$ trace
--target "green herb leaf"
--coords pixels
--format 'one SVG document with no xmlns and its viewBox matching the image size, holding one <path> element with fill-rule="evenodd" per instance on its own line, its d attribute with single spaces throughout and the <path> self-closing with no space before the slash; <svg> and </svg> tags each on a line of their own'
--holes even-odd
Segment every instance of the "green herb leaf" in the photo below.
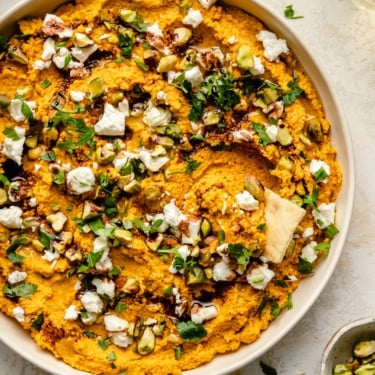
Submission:
<svg viewBox="0 0 375 375">
<path fill-rule="evenodd" d="M 8 48 L 8 38 L 4 35 L 0 35 L 0 53 L 7 52 Z"/>
<path fill-rule="evenodd" d="M 126 310 L 127 309 L 127 305 L 126 304 L 122 302 L 118 302 L 115 307 L 114 310 L 116 312 L 121 312 Z"/>
<path fill-rule="evenodd" d="M 295 11 L 294 13 L 293 5 L 287 5 L 284 11 L 284 16 L 289 19 L 300 19 L 304 17 L 302 16 L 295 16 Z"/>
<path fill-rule="evenodd" d="M 188 174 L 192 174 L 201 164 L 202 163 L 195 160 L 189 160 L 184 172 Z"/>
<path fill-rule="evenodd" d="M 68 139 L 67 140 L 60 142 L 59 141 L 56 145 L 57 148 L 62 149 L 66 151 L 70 154 L 73 154 L 74 151 L 76 146 L 72 140 Z"/>
<path fill-rule="evenodd" d="M 31 109 L 28 104 L 24 101 L 22 101 L 21 109 L 21 113 L 25 116 L 28 121 L 30 122 L 34 121 L 34 115 Z"/>
<path fill-rule="evenodd" d="M 317 183 L 319 183 L 325 181 L 328 177 L 329 176 L 325 169 L 322 166 L 319 170 L 314 173 L 315 181 Z"/>
<path fill-rule="evenodd" d="M 270 143 L 272 143 L 272 141 L 271 139 L 266 132 L 264 127 L 262 124 L 254 122 L 252 122 L 251 126 L 253 130 L 255 130 L 257 133 L 259 137 L 259 143 L 261 146 L 265 146 Z"/>
<path fill-rule="evenodd" d="M 106 358 L 108 359 L 106 360 L 112 361 L 110 362 L 116 361 L 117 357 L 116 358 L 116 354 L 113 350 L 112 352 L 110 352 Z"/>
<path fill-rule="evenodd" d="M 22 262 L 24 258 L 24 257 L 17 254 L 16 255 L 16 250 L 21 246 L 30 242 L 30 241 L 27 237 L 23 236 L 20 236 L 14 240 L 10 246 L 6 249 L 7 256 L 10 262 L 14 264 Z"/>
<path fill-rule="evenodd" d="M 41 155 L 41 159 L 45 161 L 50 162 L 56 161 L 56 155 L 54 151 L 53 150 L 45 154 Z"/>
<path fill-rule="evenodd" d="M 330 243 L 328 242 L 321 242 L 314 246 L 314 250 L 317 251 L 321 251 L 323 254 L 328 255 L 330 248 Z"/>
<path fill-rule="evenodd" d="M 85 263 L 87 264 L 83 264 L 78 268 L 77 272 L 80 273 L 84 272 L 92 268 L 94 268 L 97 263 L 102 257 L 104 253 L 104 250 L 99 250 L 101 251 L 93 252 L 94 251 L 89 252 L 85 260 Z"/>
<path fill-rule="evenodd" d="M 112 339 L 110 337 L 106 336 L 102 339 L 98 340 L 98 344 L 99 346 L 102 350 L 106 350 L 112 342 Z"/>
<path fill-rule="evenodd" d="M 33 294 L 37 291 L 37 285 L 30 283 L 20 283 L 22 284 L 12 285 L 14 286 L 6 285 L 4 286 L 2 291 L 8 298 L 12 299 L 16 299 L 20 297 L 28 299 Z"/>
<path fill-rule="evenodd" d="M 119 45 L 121 49 L 120 53 L 122 54 L 120 55 L 126 58 L 131 58 L 132 54 L 133 44 L 133 42 L 129 35 L 121 32 L 119 32 L 118 35 L 119 41 Z"/>
<path fill-rule="evenodd" d="M 86 337 L 91 338 L 95 338 L 96 336 L 96 335 L 93 331 L 89 330 L 85 330 L 84 333 L 86 336 Z"/>
<path fill-rule="evenodd" d="M 207 336 L 207 332 L 203 325 L 201 324 L 197 324 L 192 321 L 180 321 L 182 322 L 177 322 L 176 327 L 182 339 L 187 342 L 191 342 L 196 343 L 200 341 L 203 338 Z"/>
<path fill-rule="evenodd" d="M 51 84 L 51 83 L 48 79 L 44 79 L 41 83 L 41 87 L 44 89 L 48 88 Z"/>
<path fill-rule="evenodd" d="M 137 58 L 135 58 L 134 61 L 135 63 L 142 71 L 147 72 L 149 69 L 149 67 L 140 60 Z"/>
<path fill-rule="evenodd" d="M 55 174 L 54 173 L 53 179 L 53 183 L 57 185 L 61 185 L 65 184 L 65 176 L 64 171 L 60 170 L 60 171 Z"/>
<path fill-rule="evenodd" d="M 319 192 L 315 185 L 313 191 L 311 195 L 305 195 L 302 197 L 303 201 L 303 204 L 312 208 L 313 209 L 317 207 L 317 205 L 316 204 L 319 198 Z"/>
<path fill-rule="evenodd" d="M 221 245 L 222 244 L 225 242 L 225 234 L 223 230 L 220 230 L 218 233 L 219 244 Z"/>
<path fill-rule="evenodd" d="M 181 344 L 179 347 L 178 345 L 175 349 L 175 359 L 178 360 L 182 357 L 183 352 L 183 348 Z"/>
<path fill-rule="evenodd" d="M 285 93 L 282 98 L 285 105 L 291 105 L 297 98 L 298 97 L 304 93 L 304 90 L 298 87 L 298 85 L 297 76 L 294 81 L 290 81 L 288 84 L 288 86 L 291 90 L 290 91 Z"/>
<path fill-rule="evenodd" d="M 54 234 L 51 234 L 41 230 L 39 232 L 39 238 L 40 242 L 44 245 L 47 250 L 50 250 L 51 246 L 51 242 L 55 240 L 61 240 L 60 237 Z"/>
<path fill-rule="evenodd" d="M 268 365 L 261 361 L 260 362 L 260 366 L 262 370 L 265 375 L 277 375 L 277 371 L 272 367 Z"/>
<path fill-rule="evenodd" d="M 338 228 L 333 224 L 332 223 L 328 225 L 324 230 L 325 235 L 329 238 L 334 238 L 339 232 Z"/>
<path fill-rule="evenodd" d="M 168 296 L 174 295 L 173 294 L 173 286 L 171 285 L 167 287 L 163 290 L 163 295 Z"/>
<path fill-rule="evenodd" d="M 312 263 L 308 261 L 300 256 L 299 257 L 298 271 L 302 274 L 309 274 L 313 273 L 313 267 Z"/>
<path fill-rule="evenodd" d="M 33 321 L 31 327 L 35 330 L 40 331 L 44 322 L 44 314 L 42 313 L 40 313 L 37 318 Z"/>
<path fill-rule="evenodd" d="M 246 267 L 250 259 L 250 254 L 249 250 L 245 248 L 242 244 L 238 243 L 234 244 L 229 244 L 228 247 L 228 254 L 234 257 L 239 265 Z"/>
<path fill-rule="evenodd" d="M 3 131 L 3 133 L 6 137 L 11 139 L 15 141 L 19 140 L 20 138 L 17 133 L 15 129 L 13 128 L 5 128 Z"/>
<path fill-rule="evenodd" d="M 1 174 L 0 175 L 0 181 L 3 185 L 4 187 L 8 187 L 10 186 L 10 182 L 9 180 L 5 175 Z"/>
</svg>

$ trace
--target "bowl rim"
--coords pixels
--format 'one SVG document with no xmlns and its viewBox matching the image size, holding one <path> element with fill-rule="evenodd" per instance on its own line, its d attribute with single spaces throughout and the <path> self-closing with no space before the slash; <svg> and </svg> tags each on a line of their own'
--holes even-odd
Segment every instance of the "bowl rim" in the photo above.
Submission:
<svg viewBox="0 0 375 375">
<path fill-rule="evenodd" d="M 333 128 L 333 132 L 338 134 L 342 142 L 341 152 L 337 153 L 339 159 L 345 162 L 346 170 L 338 200 L 345 206 L 345 212 L 339 212 L 341 221 L 339 226 L 340 232 L 333 241 L 335 251 L 331 251 L 327 258 L 315 268 L 315 274 L 319 273 L 319 283 L 313 282 L 313 287 L 309 287 L 310 291 L 308 300 L 301 304 L 302 292 L 304 284 L 311 285 L 311 279 L 318 279 L 317 274 L 312 278 L 303 280 L 297 289 L 293 293 L 293 309 L 282 313 L 261 335 L 256 341 L 248 345 L 242 345 L 237 351 L 217 356 L 210 362 L 195 369 L 183 372 L 187 375 L 198 375 L 205 371 L 212 371 L 213 367 L 217 375 L 229 373 L 247 365 L 258 358 L 273 347 L 278 342 L 299 322 L 315 302 L 327 284 L 333 274 L 344 247 L 350 224 L 354 202 L 355 188 L 355 172 L 353 147 L 343 110 L 333 84 L 322 63 L 317 56 L 312 56 L 304 42 L 292 29 L 289 23 L 269 5 L 260 0 L 223 0 L 229 5 L 236 6 L 260 19 L 268 28 L 287 40 L 287 44 L 299 61 L 307 59 L 308 67 L 303 64 L 304 68 L 314 85 L 323 102 L 324 109 L 329 121 L 328 110 L 336 121 L 337 129 Z M 20 350 L 20 343 L 16 340 L 5 340 L 0 334 L 0 340 L 27 360 L 45 371 L 59 375 L 67 375 L 67 369 L 72 374 L 88 374 L 77 370 L 54 358 L 53 355 L 42 350 L 31 339 L 27 344 L 27 350 Z M 42 15 L 48 11 L 52 11 L 67 0 L 50 0 L 46 6 L 44 0 L 21 0 L 0 16 L 0 32 L 11 29 L 17 20 L 32 15 Z M 10 318 L 0 312 L 0 321 L 1 325 L 8 323 L 11 333 L 17 333 L 21 328 Z M 327 98 L 328 104 L 323 101 L 323 97 Z M 49 358 L 52 363 L 47 363 Z"/>
</svg>

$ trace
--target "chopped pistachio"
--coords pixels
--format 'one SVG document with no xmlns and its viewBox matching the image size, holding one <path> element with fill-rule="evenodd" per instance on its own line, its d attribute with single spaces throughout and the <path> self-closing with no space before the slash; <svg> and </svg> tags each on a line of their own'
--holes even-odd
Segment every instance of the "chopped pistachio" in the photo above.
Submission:
<svg viewBox="0 0 375 375">
<path fill-rule="evenodd" d="M 278 130 L 277 137 L 277 141 L 283 146 L 287 146 L 291 144 L 293 140 L 293 139 L 287 127 L 280 127 Z"/>
<path fill-rule="evenodd" d="M 296 245 L 296 241 L 293 239 L 292 238 L 288 245 L 285 253 L 285 257 L 287 258 L 293 255 Z"/>
<path fill-rule="evenodd" d="M 155 141 L 157 144 L 162 146 L 167 149 L 170 149 L 174 147 L 174 143 L 173 139 L 167 136 L 165 136 L 157 135 Z"/>
<path fill-rule="evenodd" d="M 137 344 L 137 349 L 138 353 L 142 355 L 146 355 L 152 352 L 155 346 L 155 335 L 153 332 L 151 327 L 146 327 L 142 335 Z"/>
<path fill-rule="evenodd" d="M 81 251 L 76 248 L 76 247 L 73 246 L 66 250 L 64 254 L 67 259 L 72 262 L 78 261 L 76 262 L 78 262 L 82 260 L 83 258 Z"/>
<path fill-rule="evenodd" d="M 118 240 L 121 244 L 128 244 L 131 242 L 132 238 L 132 234 L 130 231 L 122 229 L 115 229 L 113 233 L 114 238 Z"/>
<path fill-rule="evenodd" d="M 155 251 L 158 249 L 162 242 L 164 237 L 162 233 L 159 233 L 155 236 L 149 237 L 146 239 L 146 243 L 149 248 L 154 251 Z"/>
<path fill-rule="evenodd" d="M 308 136 L 311 140 L 315 142 L 320 143 L 323 141 L 323 130 L 320 122 L 317 118 L 313 118 L 309 120 L 308 121 L 306 125 L 306 131 Z"/>
<path fill-rule="evenodd" d="M 41 156 L 43 152 L 43 148 L 40 146 L 33 148 L 29 150 L 27 154 L 29 159 L 31 160 L 35 160 L 39 158 Z"/>
<path fill-rule="evenodd" d="M 21 49 L 17 46 L 13 45 L 9 45 L 8 51 L 8 55 L 12 60 L 22 64 L 26 64 L 28 63 L 28 59 L 27 57 Z"/>
<path fill-rule="evenodd" d="M 300 134 L 299 137 L 302 143 L 306 145 L 306 146 L 310 146 L 311 145 L 311 141 L 308 137 L 303 134 Z"/>
<path fill-rule="evenodd" d="M 133 180 L 130 182 L 122 188 L 122 190 L 130 194 L 136 194 L 140 192 L 142 188 L 141 189 L 141 185 L 137 180 Z"/>
<path fill-rule="evenodd" d="M 353 350 L 354 355 L 358 358 L 363 358 L 368 357 L 375 353 L 375 340 L 369 340 L 365 341 L 359 341 L 355 346 Z"/>
<path fill-rule="evenodd" d="M 39 240 L 35 239 L 34 238 L 31 242 L 31 244 L 34 248 L 36 250 L 40 252 L 44 250 L 45 247 L 44 246 Z"/>
<path fill-rule="evenodd" d="M 135 22 L 137 18 L 137 12 L 133 10 L 129 9 L 120 9 L 119 14 L 120 19 L 126 23 L 131 24 Z"/>
<path fill-rule="evenodd" d="M 96 153 L 96 158 L 98 163 L 102 165 L 108 164 L 111 163 L 114 159 L 116 155 L 114 151 L 113 146 L 113 145 L 108 143 L 104 145 L 97 148 Z"/>
<path fill-rule="evenodd" d="M 120 102 L 124 99 L 124 95 L 123 91 L 116 90 L 118 91 L 113 92 L 111 98 L 111 102 L 114 104 L 116 104 Z"/>
<path fill-rule="evenodd" d="M 210 234 L 211 230 L 211 224 L 207 218 L 204 218 L 201 223 L 201 225 L 200 227 L 203 237 L 207 237 Z"/>
<path fill-rule="evenodd" d="M 39 135 L 36 134 L 26 137 L 25 142 L 25 144 L 27 147 L 32 149 L 36 147 L 38 143 L 38 136 Z"/>
<path fill-rule="evenodd" d="M 59 133 L 57 129 L 53 127 L 44 127 L 42 133 L 42 140 L 45 146 L 50 147 L 54 141 L 55 142 L 58 139 Z"/>
<path fill-rule="evenodd" d="M 237 52 L 236 59 L 236 61 L 239 67 L 244 70 L 249 70 L 253 67 L 254 63 L 254 58 L 251 50 L 251 46 L 246 44 L 240 46 Z"/>
<path fill-rule="evenodd" d="M 192 36 L 192 32 L 189 28 L 183 27 L 177 27 L 179 28 L 175 28 L 173 32 L 172 37 L 173 42 L 172 43 L 176 46 L 182 46 L 186 44 L 190 40 Z"/>
<path fill-rule="evenodd" d="M 122 292 L 131 294 L 134 293 L 138 292 L 140 287 L 139 285 L 139 281 L 137 279 L 133 278 L 128 278 L 121 290 Z"/>
<path fill-rule="evenodd" d="M 159 199 L 161 195 L 161 190 L 159 186 L 157 185 L 149 185 L 144 188 L 143 192 L 145 196 L 146 201 L 155 201 Z"/>
<path fill-rule="evenodd" d="M 6 189 L 0 188 L 0 205 L 4 205 L 7 201 L 8 199 L 7 194 L 5 190 Z"/>
<path fill-rule="evenodd" d="M 94 41 L 90 39 L 87 35 L 82 33 L 77 32 L 74 34 L 73 41 L 74 45 L 79 48 L 87 47 L 87 46 L 95 44 L 94 43 Z"/>
<path fill-rule="evenodd" d="M 282 156 L 278 162 L 277 166 L 278 168 L 283 170 L 287 170 L 291 172 L 293 172 L 295 167 L 294 163 L 290 158 L 286 156 Z"/>
<path fill-rule="evenodd" d="M 57 232 L 61 232 L 67 220 L 67 219 L 66 215 L 61 212 L 56 212 L 58 213 L 52 214 L 47 216 L 47 221 L 52 224 L 51 225 L 54 231 Z"/>
<path fill-rule="evenodd" d="M 300 196 L 296 194 L 292 196 L 291 201 L 293 203 L 301 207 L 302 206 L 304 202 L 303 203 L 303 198 Z"/>
<path fill-rule="evenodd" d="M 81 217 L 84 220 L 92 219 L 98 216 L 99 216 L 100 211 L 97 209 L 100 208 L 93 203 L 89 201 L 85 201 L 83 207 Z"/>
<path fill-rule="evenodd" d="M 191 285 L 194 284 L 198 284 L 203 283 L 207 281 L 206 275 L 204 271 L 201 267 L 195 266 L 191 272 L 189 272 L 188 277 L 187 284 Z"/>
<path fill-rule="evenodd" d="M 260 181 L 253 175 L 246 175 L 244 181 L 244 189 L 248 191 L 256 200 L 260 201 L 264 201 L 264 189 Z"/>
<path fill-rule="evenodd" d="M 216 110 L 212 110 L 204 113 L 202 119 L 205 126 L 210 126 L 219 124 L 220 120 L 221 122 L 221 117 L 219 112 Z"/>
<path fill-rule="evenodd" d="M 164 56 L 161 58 L 157 67 L 157 72 L 162 73 L 167 72 L 173 70 L 178 60 L 178 57 L 175 55 L 166 55 L 168 56 Z"/>
<path fill-rule="evenodd" d="M 97 77 L 89 82 L 88 85 L 88 91 L 92 94 L 89 96 L 94 99 L 99 97 L 104 94 L 105 90 L 105 85 L 104 81 L 102 77 Z"/>
</svg>

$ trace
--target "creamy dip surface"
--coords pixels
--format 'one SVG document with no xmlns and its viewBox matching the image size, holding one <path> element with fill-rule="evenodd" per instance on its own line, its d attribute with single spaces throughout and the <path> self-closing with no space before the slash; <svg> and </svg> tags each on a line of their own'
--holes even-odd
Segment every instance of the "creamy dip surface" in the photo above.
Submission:
<svg viewBox="0 0 375 375">
<path fill-rule="evenodd" d="M 330 137 L 330 127 L 316 89 L 284 39 L 266 28 L 261 21 L 241 10 L 210 1 L 76 0 L 43 17 L 20 20 L 18 32 L 10 38 L 0 37 L 0 311 L 18 321 L 39 346 L 73 367 L 94 374 L 177 374 L 211 361 L 217 354 L 235 351 L 240 345 L 253 343 L 278 315 L 293 307 L 293 292 L 303 278 L 313 274 L 314 267 L 330 252 L 330 243 L 339 230 L 335 225 L 335 203 L 342 184 L 342 175 Z"/>
</svg>

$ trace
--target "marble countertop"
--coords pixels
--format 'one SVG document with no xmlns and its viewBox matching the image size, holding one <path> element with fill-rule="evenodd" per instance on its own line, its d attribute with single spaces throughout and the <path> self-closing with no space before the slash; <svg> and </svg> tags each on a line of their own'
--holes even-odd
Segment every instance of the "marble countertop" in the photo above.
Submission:
<svg viewBox="0 0 375 375">
<path fill-rule="evenodd" d="M 275 368 L 279 375 L 318 375 L 320 359 L 326 343 L 337 328 L 348 321 L 364 316 L 375 315 L 375 175 L 375 14 L 355 7 L 351 0 L 266 0 L 277 13 L 282 15 L 286 6 L 292 4 L 296 15 L 303 15 L 302 19 L 288 20 L 293 31 L 309 46 L 311 53 L 319 58 L 335 87 L 344 111 L 354 147 L 356 170 L 356 193 L 352 221 L 342 256 L 330 281 L 314 305 L 288 335 L 260 358 L 238 372 L 242 375 L 263 375 L 259 364 L 260 360 Z M 46 373 L 31 365 L 0 342 L 0 375 L 46 375 Z M 0 0 L 0 14 L 18 1 L 12 0 Z"/>
</svg>

